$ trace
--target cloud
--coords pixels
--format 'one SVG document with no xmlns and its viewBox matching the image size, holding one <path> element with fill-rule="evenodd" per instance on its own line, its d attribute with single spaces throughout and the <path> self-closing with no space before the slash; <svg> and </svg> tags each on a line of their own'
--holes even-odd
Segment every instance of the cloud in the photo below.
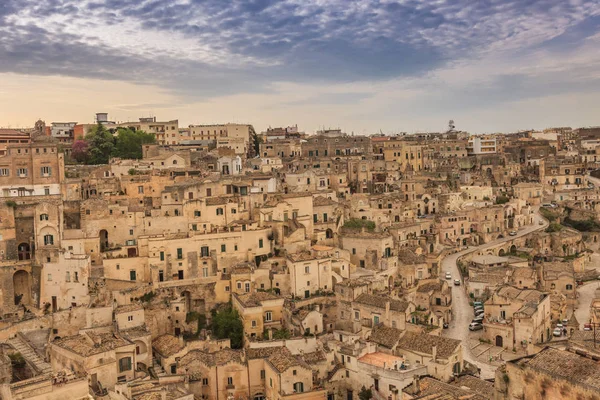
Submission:
<svg viewBox="0 0 600 400">
<path fill-rule="evenodd" d="M 415 97 L 409 107 L 444 108 L 457 111 L 462 107 L 479 108 L 511 101 L 515 98 L 532 98 L 560 93 L 588 92 L 597 88 L 600 71 L 597 54 L 600 19 L 600 5 L 597 1 L 565 0 L 250 0 L 1 0 L 0 5 L 0 72 L 109 80 L 155 86 L 187 103 L 247 93 L 276 97 L 275 103 L 292 107 L 307 104 L 347 105 L 379 102 L 381 110 L 394 111 L 393 99 L 410 94 Z M 286 82 L 324 90 L 291 99 L 281 84 Z M 145 99 L 128 107 L 161 105 L 152 99 Z M 355 87 L 339 91 L 335 89 L 349 84 Z"/>
</svg>

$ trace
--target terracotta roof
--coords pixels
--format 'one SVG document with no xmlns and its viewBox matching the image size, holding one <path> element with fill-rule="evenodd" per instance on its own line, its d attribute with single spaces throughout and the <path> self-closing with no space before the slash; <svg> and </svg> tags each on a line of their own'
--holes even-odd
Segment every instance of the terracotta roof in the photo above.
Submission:
<svg viewBox="0 0 600 400">
<path fill-rule="evenodd" d="M 267 292 L 253 292 L 251 293 L 245 293 L 240 295 L 234 294 L 236 297 L 244 307 L 256 307 L 261 305 L 263 301 L 276 300 L 280 299 L 283 300 L 283 298 L 274 294 Z"/>
<path fill-rule="evenodd" d="M 116 308 L 114 312 L 117 314 L 129 312 L 143 309 L 142 305 L 138 303 L 132 303 L 134 304 L 123 305 Z"/>
<path fill-rule="evenodd" d="M 443 282 L 439 281 L 434 281 L 436 282 L 429 282 L 421 285 L 417 287 L 417 292 L 424 293 L 426 293 L 432 291 L 436 291 L 441 290 L 443 286 Z"/>
<path fill-rule="evenodd" d="M 556 378 L 564 379 L 579 385 L 589 388 L 593 391 L 600 391 L 600 363 L 568 351 L 563 351 L 548 347 L 530 358 L 529 357 L 511 361 L 522 367 L 528 368 L 551 377 Z"/>
<path fill-rule="evenodd" d="M 470 390 L 461 388 L 438 380 L 430 377 L 423 377 L 418 380 L 417 386 L 415 386 L 415 381 L 406 387 L 403 391 L 414 396 L 413 399 L 442 400 L 458 399 L 465 400 L 483 400 L 490 399 L 490 396 L 482 396 Z"/>
<path fill-rule="evenodd" d="M 381 324 L 374 327 L 369 340 L 390 349 L 394 347 L 398 342 L 402 335 L 403 331 L 396 328 L 391 327 L 387 327 Z"/>
<path fill-rule="evenodd" d="M 298 357 L 293 356 L 289 350 L 285 346 L 278 352 L 274 352 L 267 360 L 278 372 L 283 373 L 288 369 L 294 367 L 299 367 L 308 369 L 312 369 L 305 362 Z"/>
<path fill-rule="evenodd" d="M 152 347 L 163 356 L 168 357 L 180 351 L 185 347 L 183 343 L 180 342 L 179 338 L 169 334 L 165 334 L 156 338 L 152 342 Z"/>
<path fill-rule="evenodd" d="M 423 333 L 418 333 L 406 331 L 398 343 L 397 348 L 432 355 L 434 346 L 437 346 L 437 357 L 442 358 L 448 358 L 455 352 L 460 345 L 462 341 Z"/>
<path fill-rule="evenodd" d="M 250 359 L 266 358 L 272 355 L 273 353 L 281 351 L 283 347 L 281 346 L 275 346 L 273 347 L 250 348 L 249 347 L 246 351 L 247 358 Z"/>
<path fill-rule="evenodd" d="M 56 339 L 53 344 L 73 352 L 84 357 L 108 351 L 113 350 L 119 347 L 130 345 L 131 343 L 119 336 L 112 333 L 99 333 L 88 332 L 82 335 L 77 335 Z"/>
<path fill-rule="evenodd" d="M 493 398 L 494 389 L 494 385 L 493 383 L 476 377 L 471 375 L 464 375 L 459 377 L 454 381 L 451 384 L 455 386 L 463 388 L 467 388 L 476 393 L 484 397 L 489 399 Z"/>
<path fill-rule="evenodd" d="M 334 201 L 328 198 L 322 196 L 318 196 L 313 199 L 313 206 L 320 206 L 335 205 L 338 204 Z"/>
<path fill-rule="evenodd" d="M 239 364 L 243 364 L 242 350 L 231 349 L 229 348 L 225 348 L 214 353 L 210 353 L 197 349 L 189 352 L 179 360 L 179 365 L 180 365 L 188 369 L 198 366 L 202 364 L 206 366 L 219 366 L 224 365 L 230 362 L 234 362 Z"/>
<path fill-rule="evenodd" d="M 385 309 L 387 301 L 390 303 L 390 310 L 402 312 L 406 311 L 408 307 L 409 303 L 406 301 L 397 300 L 386 297 L 364 293 L 360 295 L 354 301 L 358 303 Z"/>
</svg>

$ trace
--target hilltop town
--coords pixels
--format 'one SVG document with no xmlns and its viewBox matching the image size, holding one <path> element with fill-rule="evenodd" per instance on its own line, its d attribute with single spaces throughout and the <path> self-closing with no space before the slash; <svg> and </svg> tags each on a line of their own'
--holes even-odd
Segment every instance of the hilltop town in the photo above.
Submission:
<svg viewBox="0 0 600 400">
<path fill-rule="evenodd" d="M 307 134 L 294 125 L 257 132 L 252 125 L 235 123 L 180 126 L 178 120 L 160 121 L 153 117 L 131 122 L 112 122 L 104 112 L 88 123 L 37 121 L 31 129 L 0 129 L 0 399 L 229 400 L 600 399 L 600 127 L 563 128 L 480 135 L 456 130 L 452 124 L 442 133 L 353 135 L 334 128 Z"/>
</svg>

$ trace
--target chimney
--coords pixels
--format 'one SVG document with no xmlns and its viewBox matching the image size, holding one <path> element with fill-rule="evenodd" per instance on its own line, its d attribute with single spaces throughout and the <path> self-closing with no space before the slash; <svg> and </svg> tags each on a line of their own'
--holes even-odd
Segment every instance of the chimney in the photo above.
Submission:
<svg viewBox="0 0 600 400">
<path fill-rule="evenodd" d="M 419 382 L 419 378 L 418 374 L 415 374 L 413 377 L 413 383 L 414 389 L 413 394 L 418 395 L 420 392 Z"/>
<path fill-rule="evenodd" d="M 432 358 L 434 362 L 437 361 L 437 345 L 433 345 L 432 348 Z"/>
</svg>

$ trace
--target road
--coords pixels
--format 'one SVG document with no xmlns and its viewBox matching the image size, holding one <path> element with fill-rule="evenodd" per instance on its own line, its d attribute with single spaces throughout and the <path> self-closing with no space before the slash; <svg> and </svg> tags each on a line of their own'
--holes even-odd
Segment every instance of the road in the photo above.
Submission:
<svg viewBox="0 0 600 400">
<path fill-rule="evenodd" d="M 593 299 L 594 293 L 596 289 L 600 287 L 600 282 L 596 281 L 593 281 L 581 286 L 577 288 L 578 296 L 577 303 L 577 307 L 574 312 L 577 319 L 580 325 L 580 329 L 583 329 L 583 324 L 589 322 L 590 316 L 590 306 Z"/>
<path fill-rule="evenodd" d="M 469 345 L 469 333 L 468 327 L 473 317 L 473 310 L 469 303 L 469 298 L 463 287 L 454 287 L 453 292 L 452 307 L 453 319 L 449 326 L 449 328 L 443 331 L 443 336 L 460 340 L 462 341 L 464 350 L 463 355 L 464 360 L 477 366 L 481 371 L 481 378 L 486 379 L 494 378 L 496 367 L 479 361 L 474 356 L 470 350 Z M 451 272 L 453 279 L 460 277 L 457 262 L 458 258 L 466 254 L 487 249 L 498 244 L 512 240 L 538 230 L 547 228 L 548 222 L 539 215 L 536 210 L 534 217 L 534 223 L 519 230 L 517 235 L 495 240 L 485 244 L 475 247 L 450 255 L 442 260 L 440 275 L 443 280 L 446 272 Z M 539 221 L 543 221 L 543 225 L 539 225 Z"/>
</svg>

